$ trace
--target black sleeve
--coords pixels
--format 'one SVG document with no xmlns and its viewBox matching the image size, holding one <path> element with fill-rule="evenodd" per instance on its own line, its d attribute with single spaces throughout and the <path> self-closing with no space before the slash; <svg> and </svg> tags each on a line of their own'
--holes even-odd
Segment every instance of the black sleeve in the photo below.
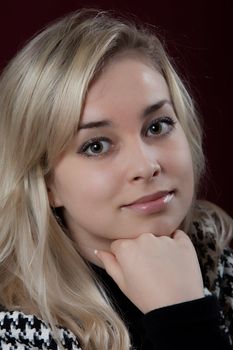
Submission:
<svg viewBox="0 0 233 350">
<path fill-rule="evenodd" d="M 207 296 L 207 297 L 157 309 L 150 312 L 144 315 L 143 320 L 144 327 L 147 340 L 150 344 L 150 350 L 173 350 L 205 350 L 209 349 L 214 350 L 233 350 L 226 336 L 220 331 L 219 324 L 219 310 L 217 300 L 214 296 Z"/>
</svg>

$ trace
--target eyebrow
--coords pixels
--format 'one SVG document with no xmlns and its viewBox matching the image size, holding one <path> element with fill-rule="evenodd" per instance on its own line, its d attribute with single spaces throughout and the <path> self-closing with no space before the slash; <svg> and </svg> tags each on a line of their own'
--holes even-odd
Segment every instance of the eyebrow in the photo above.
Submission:
<svg viewBox="0 0 233 350">
<path fill-rule="evenodd" d="M 112 122 L 108 120 L 101 120 L 101 121 L 85 123 L 86 124 L 80 124 L 78 130 L 93 128 L 104 127 L 113 125 L 112 124 Z"/>
<path fill-rule="evenodd" d="M 78 130 L 87 129 L 97 128 L 102 127 L 108 127 L 112 125 L 112 122 L 109 120 L 102 120 L 100 121 L 85 123 L 80 124 Z M 170 100 L 164 99 L 166 100 L 161 100 L 152 105 L 151 105 L 144 110 L 142 116 L 142 118 L 146 117 L 151 114 L 155 112 L 161 108 L 164 104 L 168 104 L 172 106 L 172 102 Z"/>
<path fill-rule="evenodd" d="M 164 99 L 165 100 L 161 100 L 150 106 L 145 109 L 142 115 L 143 118 L 146 117 L 151 114 L 155 112 L 161 108 L 166 104 L 170 104 L 168 105 L 173 106 L 172 102 L 170 100 Z"/>
</svg>

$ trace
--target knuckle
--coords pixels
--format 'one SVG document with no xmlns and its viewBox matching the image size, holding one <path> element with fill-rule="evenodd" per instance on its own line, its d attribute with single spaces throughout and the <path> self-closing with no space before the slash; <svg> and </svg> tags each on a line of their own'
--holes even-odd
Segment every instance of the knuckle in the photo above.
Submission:
<svg viewBox="0 0 233 350">
<path fill-rule="evenodd" d="M 165 236 L 161 236 L 159 237 L 161 241 L 170 242 L 168 243 L 172 242 L 172 240 L 169 236 L 163 235 Z"/>
<path fill-rule="evenodd" d="M 128 249 L 129 245 L 130 245 L 130 241 L 126 239 L 122 239 L 114 241 L 111 245 L 111 249 L 116 252 L 119 251 L 123 250 Z"/>
<path fill-rule="evenodd" d="M 183 247 L 187 249 L 189 248 L 190 250 L 193 246 L 192 242 L 190 238 L 187 234 L 185 234 L 181 237 L 183 238 L 179 240 L 179 244 Z"/>
<path fill-rule="evenodd" d="M 139 240 L 144 241 L 155 237 L 154 236 L 152 233 L 142 233 L 138 238 Z"/>
</svg>

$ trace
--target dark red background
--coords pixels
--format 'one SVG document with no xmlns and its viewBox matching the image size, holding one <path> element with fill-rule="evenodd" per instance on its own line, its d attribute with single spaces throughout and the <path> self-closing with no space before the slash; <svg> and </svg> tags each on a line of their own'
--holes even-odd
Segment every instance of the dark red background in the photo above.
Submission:
<svg viewBox="0 0 233 350">
<path fill-rule="evenodd" d="M 232 0 L 213 1 L 209 0 L 197 1 L 157 0 L 136 2 L 132 0 L 124 1 L 118 1 L 98 0 L 94 2 L 88 1 L 62 0 L 16 1 L 1 2 L 0 9 L 0 41 L 1 45 L 0 60 L 0 68 L 3 68 L 8 61 L 24 43 L 28 39 L 45 24 L 59 16 L 82 7 L 96 7 L 104 9 L 116 9 L 125 14 L 134 14 L 142 21 L 152 24 L 160 28 L 160 32 L 166 40 L 169 53 L 175 60 L 184 78 L 188 81 L 203 116 L 206 136 L 205 149 L 208 161 L 208 171 L 206 180 L 203 187 L 203 196 L 223 207 L 233 217 L 232 197 L 233 193 L 233 168 L 232 164 L 233 142 L 232 90 L 233 66 L 232 44 L 233 44 L 231 27 L 233 19 L 233 14 L 231 4 Z"/>
</svg>

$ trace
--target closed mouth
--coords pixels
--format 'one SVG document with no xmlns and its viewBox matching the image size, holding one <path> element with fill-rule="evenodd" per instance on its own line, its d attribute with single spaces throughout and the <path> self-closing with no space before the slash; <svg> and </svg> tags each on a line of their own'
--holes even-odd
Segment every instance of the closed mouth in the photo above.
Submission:
<svg viewBox="0 0 233 350">
<path fill-rule="evenodd" d="M 163 198 L 165 203 L 169 201 L 172 196 L 173 196 L 175 191 L 174 190 L 172 191 L 160 191 L 153 194 L 144 196 L 130 203 L 123 206 L 124 207 L 132 206 L 138 204 L 144 204 L 146 203 L 155 201 L 160 199 Z"/>
</svg>

